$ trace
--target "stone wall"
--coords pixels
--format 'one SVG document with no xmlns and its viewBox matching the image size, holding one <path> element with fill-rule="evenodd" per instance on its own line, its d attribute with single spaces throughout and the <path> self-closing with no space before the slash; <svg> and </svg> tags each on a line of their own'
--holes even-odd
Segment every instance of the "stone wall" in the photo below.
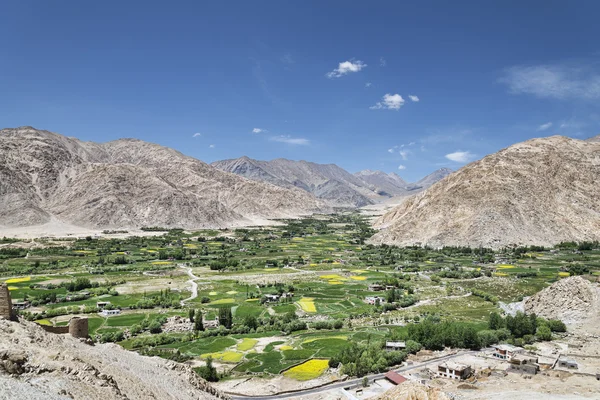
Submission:
<svg viewBox="0 0 600 400">
<path fill-rule="evenodd" d="M 62 334 L 69 333 L 69 326 L 57 326 L 43 325 L 39 324 L 39 326 L 47 332 L 58 334 Z"/>
<path fill-rule="evenodd" d="M 0 286 L 0 318 L 9 319 L 14 319 L 14 314 L 12 308 L 12 303 L 10 293 L 8 287 L 5 283 Z"/>
</svg>

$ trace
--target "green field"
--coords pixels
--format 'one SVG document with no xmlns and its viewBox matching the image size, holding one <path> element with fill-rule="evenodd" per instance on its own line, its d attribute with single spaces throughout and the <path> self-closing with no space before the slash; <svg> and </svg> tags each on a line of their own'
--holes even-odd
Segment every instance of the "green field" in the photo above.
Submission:
<svg viewBox="0 0 600 400">
<path fill-rule="evenodd" d="M 329 360 L 359 348 L 365 354 L 372 350 L 378 358 L 370 361 L 376 371 L 400 360 L 377 353 L 386 339 L 411 340 L 409 328 L 427 321 L 463 323 L 477 331 L 486 329 L 490 313 L 500 310 L 499 303 L 520 301 L 564 277 L 578 274 L 595 281 L 600 274 L 600 251 L 597 244 L 562 244 L 552 249 L 535 248 L 501 250 L 454 248 L 435 249 L 413 247 L 375 246 L 364 243 L 374 232 L 364 218 L 355 212 L 285 221 L 279 226 L 238 229 L 204 230 L 189 232 L 178 230 L 159 232 L 155 236 L 133 237 L 122 239 L 92 238 L 56 240 L 39 238 L 38 246 L 22 252 L 17 239 L 0 248 L 0 281 L 6 281 L 14 301 L 29 301 L 32 307 L 20 312 L 22 317 L 44 324 L 66 325 L 72 315 L 88 315 L 90 336 L 99 341 L 118 341 L 126 348 L 141 352 L 158 351 L 160 356 L 179 360 L 194 358 L 201 360 L 211 357 L 227 375 L 242 376 L 249 374 L 276 375 L 290 367 L 305 365 L 285 373 L 299 380 L 321 375 L 323 363 L 302 364 L 310 360 Z M 220 327 L 196 331 L 197 326 L 187 320 L 191 309 L 193 316 L 203 315 L 204 325 L 220 320 Z M 190 294 L 188 267 L 197 278 L 198 297 L 182 303 Z M 99 314 L 98 302 L 123 310 L 120 315 L 105 317 Z M 365 298 L 379 295 L 383 300 L 370 305 Z M 174 323 L 179 330 L 165 332 Z"/>
</svg>

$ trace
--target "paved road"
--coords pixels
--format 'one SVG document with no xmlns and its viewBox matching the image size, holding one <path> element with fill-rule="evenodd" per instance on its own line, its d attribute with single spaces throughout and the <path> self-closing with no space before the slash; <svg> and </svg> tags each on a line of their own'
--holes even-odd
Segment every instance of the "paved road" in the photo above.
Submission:
<svg viewBox="0 0 600 400">
<path fill-rule="evenodd" d="M 335 389 L 361 384 L 364 378 L 365 377 L 330 384 L 325 386 L 290 393 L 261 396 L 252 396 L 230 395 L 233 400 L 245 400 L 249 399 L 256 400 L 269 400 L 286 399 L 313 394 L 319 393 Z M 438 363 L 453 358 L 469 354 L 477 354 L 479 351 L 464 351 L 444 356 L 420 363 L 411 365 L 408 365 L 395 370 L 398 373 L 404 372 L 415 369 L 422 368 L 433 363 Z M 385 373 L 380 373 L 367 376 L 370 382 L 384 377 Z"/>
<path fill-rule="evenodd" d="M 189 282 L 192 286 L 191 291 L 192 293 L 190 297 L 181 301 L 181 306 L 185 305 L 185 303 L 194 299 L 197 298 L 198 294 L 198 286 L 196 282 L 194 282 L 200 278 L 196 276 L 192 273 L 192 269 L 191 267 L 187 267 L 183 264 L 179 264 L 178 266 L 186 271 L 188 275 L 191 279 L 186 282 Z"/>
</svg>

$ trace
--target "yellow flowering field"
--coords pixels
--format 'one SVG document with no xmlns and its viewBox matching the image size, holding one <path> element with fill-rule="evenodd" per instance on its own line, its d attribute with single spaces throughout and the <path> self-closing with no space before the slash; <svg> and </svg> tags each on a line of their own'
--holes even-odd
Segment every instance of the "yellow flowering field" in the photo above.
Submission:
<svg viewBox="0 0 600 400">
<path fill-rule="evenodd" d="M 31 278 L 29 275 L 28 277 L 16 278 L 9 279 L 5 281 L 6 284 L 17 283 L 27 282 L 31 280 Z"/>
<path fill-rule="evenodd" d="M 214 291 L 210 292 L 209 293 L 210 296 L 214 296 L 218 294 L 218 292 Z"/>
<path fill-rule="evenodd" d="M 233 290 L 231 291 L 227 291 L 226 293 L 230 295 L 233 295 L 238 293 L 238 292 Z"/>
<path fill-rule="evenodd" d="M 281 351 L 290 350 L 292 350 L 295 349 L 291 346 L 287 345 L 281 345 L 280 348 Z"/>
<path fill-rule="evenodd" d="M 211 301 L 211 304 L 224 304 L 233 303 L 235 302 L 233 298 L 223 298 L 225 299 L 214 300 L 216 301 Z"/>
<path fill-rule="evenodd" d="M 227 363 L 235 363 L 239 362 L 242 358 L 243 354 L 238 352 L 232 351 L 225 351 L 223 352 L 206 353 L 201 355 L 201 358 L 206 358 L 210 356 L 214 359 L 220 360 Z"/>
<path fill-rule="evenodd" d="M 168 261 L 167 261 L 155 261 L 151 263 L 154 265 L 168 265 L 172 263 Z"/>
<path fill-rule="evenodd" d="M 357 270 L 353 270 L 350 272 L 357 274 L 369 273 L 367 272 L 370 272 L 366 270 L 356 269 Z"/>
<path fill-rule="evenodd" d="M 294 379 L 298 380 L 303 381 L 309 380 L 317 378 L 323 374 L 328 368 L 329 360 L 323 360 L 313 359 L 291 368 L 284 372 L 284 376 Z"/>
<path fill-rule="evenodd" d="M 557 274 L 561 277 L 569 277 L 570 275 L 570 273 L 568 272 L 560 272 Z"/>
<path fill-rule="evenodd" d="M 299 300 L 298 303 L 304 312 L 316 312 L 316 308 L 314 302 L 314 298 L 310 298 L 306 297 Z"/>
<path fill-rule="evenodd" d="M 498 269 L 508 269 L 517 268 L 514 265 L 504 264 L 502 264 L 498 266 Z"/>
<path fill-rule="evenodd" d="M 342 335 L 336 335 L 338 336 L 333 336 L 321 337 L 311 338 L 306 340 L 301 343 L 303 344 L 310 343 L 316 341 L 326 339 L 333 339 L 348 340 L 348 336 Z"/>
<path fill-rule="evenodd" d="M 241 351 L 247 351 L 253 348 L 258 342 L 256 339 L 244 338 L 241 343 L 237 343 L 237 349 Z"/>
<path fill-rule="evenodd" d="M 350 278 L 354 280 L 363 281 L 367 279 L 366 277 L 362 276 L 350 276 Z"/>
<path fill-rule="evenodd" d="M 501 272 L 498 272 L 494 273 L 494 276 L 501 277 L 506 277 L 509 275 L 506 273 Z"/>
</svg>

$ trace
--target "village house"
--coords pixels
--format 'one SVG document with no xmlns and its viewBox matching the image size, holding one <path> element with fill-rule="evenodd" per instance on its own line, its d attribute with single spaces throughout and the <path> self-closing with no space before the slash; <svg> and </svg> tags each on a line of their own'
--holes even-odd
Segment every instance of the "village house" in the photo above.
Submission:
<svg viewBox="0 0 600 400">
<path fill-rule="evenodd" d="M 515 346 L 508 344 L 501 344 L 495 346 L 492 355 L 497 358 L 504 360 L 510 361 L 513 356 L 524 352 L 524 349 L 521 347 Z"/>
<path fill-rule="evenodd" d="M 471 375 L 472 371 L 471 367 L 467 365 L 457 363 L 450 361 L 448 361 L 438 365 L 437 374 L 438 376 L 453 379 L 459 380 L 463 380 L 467 378 Z"/>
<path fill-rule="evenodd" d="M 378 284 L 371 284 L 368 286 L 368 290 L 371 291 L 382 291 L 386 288 L 382 285 Z"/>
<path fill-rule="evenodd" d="M 385 348 L 385 350 L 392 351 L 400 351 L 405 349 L 406 347 L 406 342 L 400 341 L 386 341 Z"/>
<path fill-rule="evenodd" d="M 220 325 L 220 323 L 218 317 L 214 317 L 216 318 L 213 320 L 207 320 L 203 319 L 203 325 L 205 329 L 214 329 L 219 327 Z"/>
<path fill-rule="evenodd" d="M 106 317 L 115 315 L 119 315 L 121 314 L 121 310 L 118 309 L 108 310 L 105 309 L 101 311 L 101 315 L 105 316 Z"/>
<path fill-rule="evenodd" d="M 379 304 L 383 304 L 386 302 L 385 298 L 378 296 L 368 296 L 365 298 L 365 302 L 368 304 L 372 305 Z"/>
<path fill-rule="evenodd" d="M 535 375 L 540 369 L 538 362 L 538 357 L 533 355 L 525 354 L 516 354 L 512 356 L 509 362 L 510 363 L 509 370 L 515 372 L 519 372 L 531 374 Z"/>
<path fill-rule="evenodd" d="M 16 310 L 23 310 L 29 307 L 30 306 L 30 302 L 26 300 L 22 302 L 13 302 L 12 304 L 12 308 Z"/>
<path fill-rule="evenodd" d="M 578 362 L 572 359 L 562 358 L 564 359 L 559 359 L 558 363 L 558 367 L 570 369 L 578 369 Z"/>
<path fill-rule="evenodd" d="M 294 294 L 290 292 L 286 292 L 281 295 L 281 298 L 293 298 Z"/>
<path fill-rule="evenodd" d="M 101 310 L 105 308 L 103 307 L 106 307 L 111 304 L 109 301 L 105 301 L 103 302 L 97 302 L 96 304 L 97 308 L 101 309 Z"/>
<path fill-rule="evenodd" d="M 394 371 L 388 371 L 384 376 L 386 380 L 390 382 L 395 385 L 398 385 L 406 381 L 408 379 L 403 376 L 399 374 Z"/>
<path fill-rule="evenodd" d="M 275 294 L 267 294 L 263 296 L 266 298 L 266 302 L 278 302 L 280 297 L 279 295 Z"/>
</svg>

